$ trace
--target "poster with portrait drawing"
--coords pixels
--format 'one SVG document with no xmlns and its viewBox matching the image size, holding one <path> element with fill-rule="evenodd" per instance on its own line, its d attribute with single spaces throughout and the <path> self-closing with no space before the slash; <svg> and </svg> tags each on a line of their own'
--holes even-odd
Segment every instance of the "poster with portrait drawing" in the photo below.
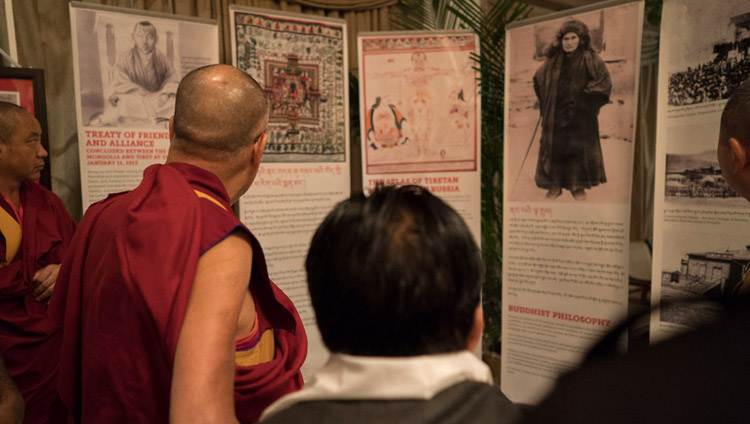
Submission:
<svg viewBox="0 0 750 424">
<path fill-rule="evenodd" d="M 478 121 L 480 102 L 477 87 L 475 64 L 471 55 L 478 52 L 478 41 L 473 33 L 414 33 L 388 34 L 378 33 L 359 37 L 360 67 L 360 111 L 362 119 L 363 161 L 365 174 L 391 174 L 407 172 L 416 173 L 473 171 L 477 169 L 480 138 Z"/>
<path fill-rule="evenodd" d="M 660 44 L 655 177 L 654 234 L 651 302 L 654 313 L 651 317 L 649 336 L 653 342 L 703 324 L 714 313 L 705 300 L 725 299 L 740 293 L 750 280 L 750 251 L 747 247 L 750 239 L 750 204 L 732 189 L 722 173 L 717 153 L 721 115 L 727 100 L 742 83 L 750 79 L 750 3 L 743 0 L 728 0 L 720 2 L 703 2 L 699 0 L 664 0 Z"/>
<path fill-rule="evenodd" d="M 230 12 L 233 64 L 257 80 L 264 88 L 269 98 L 271 107 L 268 131 L 269 138 L 263 159 L 268 162 L 344 162 L 347 142 L 348 104 L 345 100 L 348 89 L 348 77 L 345 47 L 346 26 L 344 20 L 285 14 L 266 10 L 232 7 Z"/>
<path fill-rule="evenodd" d="M 82 192 L 84 210 L 92 203 L 105 197 L 109 194 L 134 188 L 141 180 L 143 170 L 151 164 L 164 162 L 169 144 L 168 123 L 173 114 L 176 90 L 181 78 L 190 71 L 198 67 L 218 62 L 218 28 L 215 21 L 172 15 L 72 2 L 70 8 Z"/>
<path fill-rule="evenodd" d="M 643 7 L 643 1 L 610 1 L 508 25 L 506 32 L 503 249 L 502 389 L 511 400 L 532 405 L 540 401 L 561 374 L 575 367 L 592 344 L 627 316 L 629 251 L 630 205 Z"/>
<path fill-rule="evenodd" d="M 270 277 L 291 300 L 299 313 L 308 337 L 308 353 L 302 368 L 303 377 L 308 378 L 327 361 L 329 354 L 322 341 L 307 288 L 304 261 L 314 231 L 334 205 L 350 196 L 349 113 L 347 54 L 347 28 L 345 20 L 236 6 L 230 6 L 230 19 L 233 64 L 255 79 L 264 89 L 270 103 L 267 145 L 262 159 L 263 163 L 251 188 L 239 201 L 239 215 L 243 223 L 248 226 L 264 247 Z"/>
</svg>

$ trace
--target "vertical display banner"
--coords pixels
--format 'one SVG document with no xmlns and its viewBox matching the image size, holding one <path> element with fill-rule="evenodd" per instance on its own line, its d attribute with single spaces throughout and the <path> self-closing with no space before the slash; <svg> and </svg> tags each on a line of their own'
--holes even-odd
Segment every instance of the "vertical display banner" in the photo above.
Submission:
<svg viewBox="0 0 750 424">
<path fill-rule="evenodd" d="M 474 33 L 462 31 L 440 32 L 413 32 L 398 32 L 361 33 L 358 37 L 363 190 L 372 190 L 377 183 L 404 185 L 415 184 L 423 186 L 452 206 L 465 220 L 477 242 L 481 246 L 480 179 L 481 153 L 481 105 L 477 80 L 478 76 L 472 54 L 479 54 L 479 40 Z"/>
<path fill-rule="evenodd" d="M 504 159 L 502 368 L 501 388 L 512 401 L 535 405 L 552 388 L 558 376 L 576 366 L 590 346 L 627 315 L 630 205 L 643 7 L 642 1 L 612 1 L 508 25 L 506 33 L 505 132 Z"/>
<path fill-rule="evenodd" d="M 218 29 L 215 21 L 73 2 L 70 6 L 78 136 L 83 209 L 112 193 L 132 189 L 140 183 L 143 171 L 148 165 L 165 162 L 169 145 L 168 124 L 173 113 L 177 85 L 183 76 L 197 67 L 217 63 L 219 58 Z"/>
<path fill-rule="evenodd" d="M 335 204 L 350 196 L 349 125 L 346 25 L 345 20 L 230 6 L 231 43 L 233 64 L 257 80 L 267 93 L 270 103 L 268 138 L 261 168 L 252 187 L 239 201 L 240 218 L 253 232 L 262 244 L 268 263 L 270 277 L 292 300 L 302 319 L 309 340 L 308 355 L 302 371 L 306 379 L 329 358 L 317 328 L 307 286 L 304 262 L 313 233 Z"/>
<path fill-rule="evenodd" d="M 655 181 L 655 210 L 652 288 L 651 340 L 655 341 L 695 325 L 712 313 L 711 306 L 696 300 L 734 295 L 748 273 L 750 261 L 750 204 L 730 188 L 721 173 L 717 157 L 717 149 L 721 114 L 727 99 L 741 83 L 750 77 L 750 3 L 745 0 L 727 0 L 719 2 L 705 2 L 698 0 L 665 0 L 663 7 L 660 44 Z"/>
</svg>

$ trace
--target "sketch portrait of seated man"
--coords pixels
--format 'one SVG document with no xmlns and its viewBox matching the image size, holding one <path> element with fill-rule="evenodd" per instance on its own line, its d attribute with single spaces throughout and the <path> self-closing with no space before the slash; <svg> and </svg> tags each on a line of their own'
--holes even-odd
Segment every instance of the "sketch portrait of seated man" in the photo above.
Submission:
<svg viewBox="0 0 750 424">
<path fill-rule="evenodd" d="M 120 124 L 149 125 L 166 125 L 174 110 L 175 94 L 180 79 L 172 64 L 172 60 L 157 48 L 158 36 L 155 26 L 148 21 L 142 21 L 135 24 L 132 35 L 134 46 L 121 54 L 109 72 L 109 84 L 105 84 L 105 107 L 103 112 L 92 117 L 89 124 L 96 126 L 116 126 Z"/>
</svg>

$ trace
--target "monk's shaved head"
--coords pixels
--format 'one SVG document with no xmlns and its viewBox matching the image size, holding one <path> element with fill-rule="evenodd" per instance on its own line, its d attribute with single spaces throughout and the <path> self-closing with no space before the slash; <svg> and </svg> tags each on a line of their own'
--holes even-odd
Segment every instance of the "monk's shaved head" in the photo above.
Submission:
<svg viewBox="0 0 750 424">
<path fill-rule="evenodd" d="M 720 135 L 719 143 L 727 143 L 730 137 L 735 138 L 745 145 L 750 147 L 750 80 L 747 80 L 734 91 L 726 104 L 721 118 Z"/>
<path fill-rule="evenodd" d="M 253 78 L 236 68 L 228 65 L 210 65 L 193 70 L 182 79 L 177 90 L 174 117 L 174 134 L 173 147 L 187 154 L 204 156 L 229 155 L 251 145 L 266 129 L 269 108 L 266 96 L 262 88 Z"/>
<path fill-rule="evenodd" d="M 18 113 L 29 113 L 26 109 L 11 103 L 0 101 L 0 142 L 4 143 L 8 141 L 15 130 L 18 119 Z"/>
</svg>

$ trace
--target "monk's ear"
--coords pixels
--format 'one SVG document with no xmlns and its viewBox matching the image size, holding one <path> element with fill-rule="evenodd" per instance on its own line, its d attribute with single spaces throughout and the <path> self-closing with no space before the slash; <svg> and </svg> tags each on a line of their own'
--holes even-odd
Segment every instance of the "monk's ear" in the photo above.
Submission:
<svg viewBox="0 0 750 424">
<path fill-rule="evenodd" d="M 738 173 L 747 168 L 750 168 L 750 149 L 743 143 L 739 140 L 733 137 L 729 137 L 728 140 L 729 148 L 732 155 L 732 165 L 734 173 Z"/>
<path fill-rule="evenodd" d="M 261 158 L 266 146 L 268 138 L 268 134 L 264 132 L 252 147 L 252 157 L 251 159 L 256 167 L 260 165 Z"/>
<path fill-rule="evenodd" d="M 173 139 L 175 134 L 174 127 L 174 116 L 171 116 L 169 120 L 169 139 L 171 140 Z"/>
</svg>

